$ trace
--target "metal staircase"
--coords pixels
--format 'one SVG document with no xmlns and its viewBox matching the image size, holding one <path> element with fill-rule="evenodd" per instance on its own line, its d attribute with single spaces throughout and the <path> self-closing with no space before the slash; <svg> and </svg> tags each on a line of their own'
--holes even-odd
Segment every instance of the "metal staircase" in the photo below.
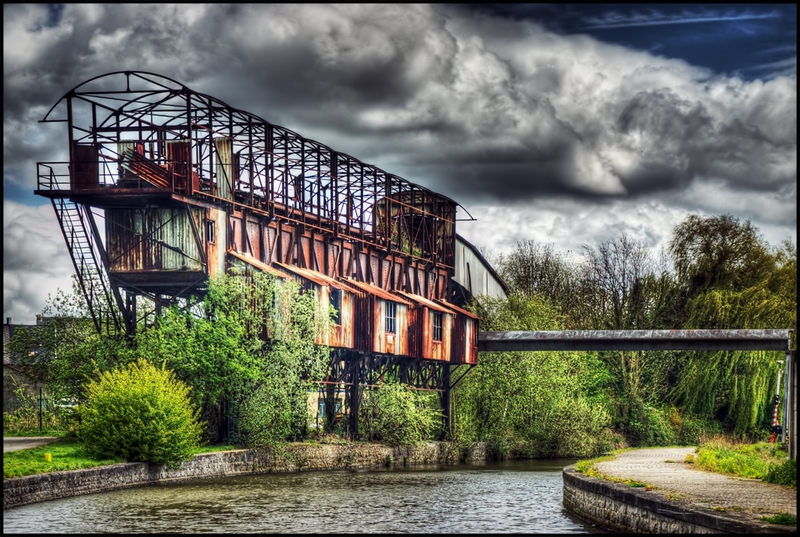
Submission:
<svg viewBox="0 0 800 537">
<path fill-rule="evenodd" d="M 119 332 L 126 330 L 125 310 L 119 290 L 112 285 L 103 266 L 104 254 L 103 245 L 98 243 L 98 235 L 89 207 L 74 202 L 66 198 L 53 198 L 52 202 L 75 268 L 79 284 L 82 290 L 97 330 L 102 333 L 104 329 Z"/>
</svg>

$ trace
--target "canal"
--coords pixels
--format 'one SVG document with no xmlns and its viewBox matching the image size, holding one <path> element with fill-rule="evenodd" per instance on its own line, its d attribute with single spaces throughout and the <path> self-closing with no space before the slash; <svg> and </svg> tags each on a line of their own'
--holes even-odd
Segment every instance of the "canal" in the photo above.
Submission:
<svg viewBox="0 0 800 537">
<path fill-rule="evenodd" d="M 32 504 L 3 510 L 3 533 L 581 533 L 610 533 L 565 513 L 562 503 L 562 469 L 576 461 L 559 458 L 555 460 L 508 461 L 474 465 L 421 466 L 406 468 L 305 472 L 204 479 L 140 487 Z"/>
</svg>

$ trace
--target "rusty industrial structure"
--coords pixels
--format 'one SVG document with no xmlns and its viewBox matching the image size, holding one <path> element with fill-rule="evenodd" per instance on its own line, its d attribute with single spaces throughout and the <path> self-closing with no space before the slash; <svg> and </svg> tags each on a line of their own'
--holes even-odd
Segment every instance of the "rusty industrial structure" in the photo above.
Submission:
<svg viewBox="0 0 800 537">
<path fill-rule="evenodd" d="M 349 433 L 357 436 L 357 410 L 363 389 L 391 376 L 415 388 L 440 391 L 445 415 L 449 416 L 449 390 L 477 360 L 478 318 L 450 301 L 455 263 L 457 202 L 227 104 L 163 76 L 150 73 L 125 71 L 106 74 L 79 84 L 55 104 L 41 122 L 66 122 L 68 156 L 65 161 L 38 163 L 38 194 L 51 199 L 75 267 L 77 278 L 97 328 L 133 333 L 138 325 L 150 323 L 165 306 L 203 295 L 209 280 L 236 265 L 293 278 L 338 309 L 335 329 L 324 342 L 332 348 L 330 373 L 322 385 L 329 400 L 335 390 L 345 390 Z"/>
</svg>

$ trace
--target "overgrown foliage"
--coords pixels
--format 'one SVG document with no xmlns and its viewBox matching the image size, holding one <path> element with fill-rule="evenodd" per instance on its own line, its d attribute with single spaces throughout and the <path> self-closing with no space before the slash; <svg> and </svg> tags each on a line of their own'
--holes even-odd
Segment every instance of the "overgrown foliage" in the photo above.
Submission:
<svg viewBox="0 0 800 537">
<path fill-rule="evenodd" d="M 454 391 L 453 431 L 455 440 L 462 442 L 487 441 L 495 456 L 502 458 L 513 456 L 543 457 L 560 456 L 582 456 L 605 451 L 611 444 L 610 431 L 609 400 L 602 389 L 608 380 L 608 371 L 594 355 L 564 352 L 482 353 L 480 366 L 469 372 Z M 482 330 L 542 330 L 558 328 L 555 312 L 544 300 L 512 294 L 507 301 L 483 297 L 476 302 L 475 308 L 482 318 Z"/>
<path fill-rule="evenodd" d="M 366 392 L 360 406 L 359 427 L 362 436 L 368 440 L 384 443 L 391 446 L 412 445 L 428 440 L 432 440 L 442 421 L 442 413 L 435 393 L 414 391 L 406 385 L 398 382 L 391 382 L 381 385 L 377 388 Z"/>
<path fill-rule="evenodd" d="M 569 329 L 595 330 L 734 329 L 796 328 L 796 247 L 787 240 L 775 248 L 762 239 L 756 228 L 729 215 L 706 217 L 692 215 L 675 228 L 668 250 L 652 254 L 644 243 L 623 235 L 594 246 L 584 245 L 581 256 L 556 254 L 552 247 L 522 240 L 511 254 L 499 257 L 496 268 L 513 290 L 506 318 L 515 316 L 520 302 L 537 300 L 551 308 L 546 317 L 554 322 L 539 325 L 541 330 L 559 326 Z M 761 439 L 768 430 L 774 382 L 782 353 L 751 351 L 690 352 L 652 351 L 648 352 L 601 352 L 594 355 L 606 371 L 599 391 L 605 395 L 613 429 L 622 433 L 632 445 L 662 445 L 676 443 L 694 443 L 722 431 L 741 437 Z M 522 324 L 503 322 L 500 330 L 524 329 Z M 475 306 L 484 318 L 487 308 L 479 303 Z M 493 358 L 482 356 L 482 364 Z M 790 344 L 795 347 L 795 331 Z"/>
<path fill-rule="evenodd" d="M 88 453 L 99 456 L 120 457 L 130 462 L 137 461 L 165 464 L 174 468 L 182 461 L 190 459 L 200 443 L 202 428 L 198 420 L 199 412 L 192 404 L 189 397 L 190 388 L 184 383 L 176 379 L 174 373 L 163 366 L 159 369 L 143 358 L 112 371 L 100 373 L 97 378 L 89 381 L 85 386 L 86 403 L 76 407 L 79 420 L 78 435 Z"/>
<path fill-rule="evenodd" d="M 54 400 L 42 391 L 40 396 L 33 393 L 24 386 L 20 386 L 11 373 L 10 382 L 17 386 L 13 393 L 14 402 L 18 405 L 14 411 L 3 413 L 3 424 L 4 436 L 16 436 L 41 435 L 45 436 L 54 431 L 61 432 L 68 429 L 72 408 L 58 408 Z"/>
<path fill-rule="evenodd" d="M 745 443 L 732 443 L 721 436 L 717 436 L 702 444 L 698 448 L 694 463 L 698 467 L 704 470 L 739 477 L 760 479 L 764 478 L 776 469 L 782 467 L 787 459 L 787 451 L 785 446 L 767 442 Z"/>
<path fill-rule="evenodd" d="M 797 486 L 797 476 L 796 459 L 787 459 L 782 463 L 770 467 L 763 479 L 766 482 L 795 487 Z"/>
<path fill-rule="evenodd" d="M 330 329 L 330 313 L 326 310 L 320 311 L 312 293 L 302 291 L 296 282 L 283 280 L 266 273 L 233 274 L 209 281 L 208 292 L 202 303 L 193 309 L 172 308 L 156 326 L 140 333 L 137 339 L 137 352 L 146 357 L 164 357 L 168 366 L 183 380 L 193 387 L 194 402 L 204 408 L 204 417 L 210 422 L 222 406 L 230 410 L 224 418 L 235 423 L 232 440 L 251 448 L 289 439 L 300 439 L 306 435 L 308 426 L 307 391 L 325 376 L 329 354 L 328 348 L 314 343 L 315 337 Z"/>
<path fill-rule="evenodd" d="M 307 395 L 329 368 L 329 349 L 313 342 L 331 326 L 327 301 L 317 301 L 294 282 L 259 273 L 228 275 L 210 282 L 203 300 L 180 300 L 151 326 L 139 326 L 134 341 L 96 333 L 79 293 L 58 296 L 45 311 L 45 323 L 12 337 L 11 349 L 29 375 L 47 383 L 52 396 L 68 404 L 81 401 L 86 376 L 144 359 L 165 365 L 191 388 L 192 403 L 201 408 L 208 441 L 230 440 L 252 448 L 305 437 L 309 421 Z M 662 351 L 658 352 L 604 352 L 486 353 L 453 391 L 452 438 L 460 442 L 489 441 L 497 456 L 583 456 L 608 450 L 613 444 L 650 445 L 696 444 L 718 433 L 759 440 L 768 436 L 776 376 L 782 353 L 753 351 L 695 352 Z M 585 245 L 579 255 L 556 253 L 553 247 L 522 240 L 511 254 L 499 257 L 496 268 L 512 289 L 507 301 L 480 297 L 469 307 L 481 316 L 481 330 L 632 330 L 734 328 L 796 328 L 796 247 L 787 240 L 773 248 L 751 224 L 727 215 L 710 217 L 691 216 L 675 228 L 668 250 L 652 254 L 644 244 L 625 235 L 593 246 Z M 396 410 L 398 424 L 410 410 L 400 403 L 405 396 L 391 388 L 365 397 L 362 429 L 375 439 L 393 432 L 373 429 L 379 423 L 376 402 L 392 393 L 396 401 L 381 403 Z"/>
<path fill-rule="evenodd" d="M 37 325 L 16 330 L 9 343 L 9 352 L 15 357 L 24 373 L 47 386 L 48 396 L 62 404 L 76 403 L 80 400 L 83 385 L 88 377 L 96 371 L 110 370 L 119 363 L 121 350 L 125 347 L 125 339 L 108 333 L 98 334 L 82 294 L 74 280 L 72 294 L 59 290 L 55 298 L 50 296 Z"/>
</svg>

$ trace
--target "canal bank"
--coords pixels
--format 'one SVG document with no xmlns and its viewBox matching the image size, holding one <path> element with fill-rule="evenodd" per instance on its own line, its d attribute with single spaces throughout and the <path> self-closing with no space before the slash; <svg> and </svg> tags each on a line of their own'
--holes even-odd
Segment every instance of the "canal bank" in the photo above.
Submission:
<svg viewBox="0 0 800 537">
<path fill-rule="evenodd" d="M 165 466 L 146 463 L 123 463 L 86 469 L 47 473 L 3 480 L 3 508 L 7 508 L 56 499 L 171 481 L 284 472 L 323 470 L 361 469 L 432 464 L 456 464 L 460 462 L 471 464 L 484 464 L 486 460 L 485 444 L 475 444 L 464 453 L 456 451 L 451 443 L 432 442 L 413 446 L 392 447 L 375 444 L 293 444 L 282 446 L 278 450 L 256 451 L 247 449 L 199 454 L 189 461 L 183 462 L 177 469 L 170 469 Z"/>
<path fill-rule="evenodd" d="M 563 469 L 563 502 L 566 509 L 575 515 L 612 530 L 627 533 L 743 533 L 779 534 L 796 532 L 796 525 L 790 526 L 772 524 L 759 520 L 764 516 L 786 513 L 796 516 L 796 489 L 752 479 L 742 479 L 700 470 L 684 462 L 687 454 L 694 453 L 694 447 L 677 448 L 650 448 L 633 450 L 617 454 L 614 460 L 597 463 L 595 467 L 598 473 L 621 481 L 590 477 L 575 471 L 574 465 Z"/>
</svg>

